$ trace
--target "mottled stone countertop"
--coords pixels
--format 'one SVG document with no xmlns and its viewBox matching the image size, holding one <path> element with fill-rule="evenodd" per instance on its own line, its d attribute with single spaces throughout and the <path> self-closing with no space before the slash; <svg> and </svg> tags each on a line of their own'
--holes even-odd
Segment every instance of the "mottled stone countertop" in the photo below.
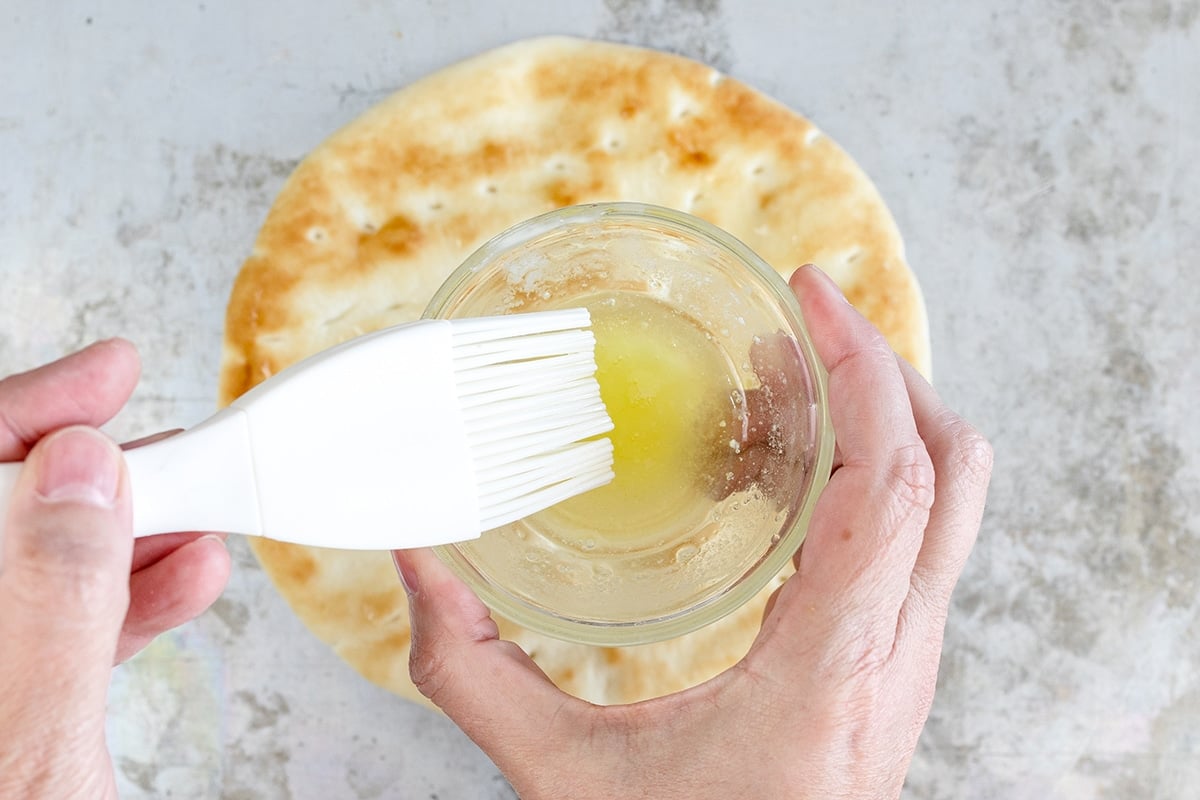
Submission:
<svg viewBox="0 0 1200 800">
<path fill-rule="evenodd" d="M 906 798 L 1195 798 L 1200 785 L 1200 275 L 1200 2 L 1185 0 L 882 4 L 673 0 L 343 2 L 211 0 L 157 3 L 4 1 L 0 16 L 0 371 L 28 368 L 98 338 L 120 333 L 140 345 L 145 375 L 132 403 L 110 429 L 119 436 L 195 423 L 213 408 L 224 305 L 235 274 L 277 189 L 300 157 L 332 131 L 400 85 L 464 56 L 527 35 L 562 32 L 652 45 L 700 58 L 772 94 L 807 115 L 853 154 L 877 183 L 898 219 L 930 308 L 936 379 L 946 399 L 990 434 L 998 464 L 982 535 L 955 599 L 935 706 L 906 788 Z M 508 798 L 514 795 L 492 766 L 447 720 L 369 686 L 306 632 L 274 592 L 242 543 L 233 543 L 236 573 L 224 598 L 204 618 L 166 636 L 114 675 L 110 731 L 119 782 L 126 798 Z"/>
</svg>

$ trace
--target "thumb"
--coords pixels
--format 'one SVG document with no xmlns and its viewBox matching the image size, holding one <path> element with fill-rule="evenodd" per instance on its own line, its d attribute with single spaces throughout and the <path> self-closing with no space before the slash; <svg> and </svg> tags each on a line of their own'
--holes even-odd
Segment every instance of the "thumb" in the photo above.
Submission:
<svg viewBox="0 0 1200 800">
<path fill-rule="evenodd" d="M 6 690 L 2 703 L 8 712 L 21 712 L 11 704 L 18 703 L 34 713 L 38 725 L 51 724 L 51 720 L 79 721 L 81 715 L 92 716 L 102 726 L 105 699 L 118 636 L 129 602 L 128 582 L 132 548 L 130 504 L 123 460 L 117 445 L 97 430 L 80 426 L 61 429 L 42 440 L 29 454 L 13 489 L 0 543 L 0 645 L 5 652 L 0 668 Z"/>
<path fill-rule="evenodd" d="M 555 741 L 565 744 L 565 737 L 555 737 L 552 730 L 572 731 L 572 711 L 582 714 L 587 704 L 559 690 L 516 644 L 499 639 L 499 631 L 486 606 L 430 549 L 394 551 L 394 559 L 408 595 L 412 631 L 410 669 L 416 687 L 440 708 L 506 772 L 527 767 L 521 756 L 531 753 L 546 753 Z"/>
</svg>

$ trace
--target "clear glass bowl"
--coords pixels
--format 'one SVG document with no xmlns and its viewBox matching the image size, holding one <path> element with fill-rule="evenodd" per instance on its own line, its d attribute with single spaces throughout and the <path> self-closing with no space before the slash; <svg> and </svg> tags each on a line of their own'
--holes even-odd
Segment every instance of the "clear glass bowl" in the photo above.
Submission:
<svg viewBox="0 0 1200 800">
<path fill-rule="evenodd" d="M 585 305 L 592 309 L 602 394 L 615 421 L 616 482 L 470 542 L 437 548 L 438 555 L 495 611 L 524 627 L 569 641 L 608 646 L 640 644 L 677 636 L 711 623 L 749 600 L 782 568 L 802 542 L 813 506 L 829 475 L 834 443 L 826 401 L 826 381 L 791 291 L 775 271 L 741 242 L 707 222 L 675 210 L 634 203 L 609 203 L 563 208 L 521 223 L 488 241 L 454 272 L 427 306 L 425 317 L 446 318 L 522 312 Z"/>
</svg>

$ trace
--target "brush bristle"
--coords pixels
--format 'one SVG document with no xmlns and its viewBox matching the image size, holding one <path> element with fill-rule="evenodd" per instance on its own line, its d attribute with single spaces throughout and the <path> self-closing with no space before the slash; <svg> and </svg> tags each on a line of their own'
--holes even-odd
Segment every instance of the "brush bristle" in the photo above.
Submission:
<svg viewBox="0 0 1200 800">
<path fill-rule="evenodd" d="M 587 308 L 451 321 L 455 379 L 477 481 L 482 530 L 490 530 L 612 481 L 612 445 L 609 439 L 594 438 L 614 428 L 601 399 L 596 379 L 595 344 Z"/>
</svg>

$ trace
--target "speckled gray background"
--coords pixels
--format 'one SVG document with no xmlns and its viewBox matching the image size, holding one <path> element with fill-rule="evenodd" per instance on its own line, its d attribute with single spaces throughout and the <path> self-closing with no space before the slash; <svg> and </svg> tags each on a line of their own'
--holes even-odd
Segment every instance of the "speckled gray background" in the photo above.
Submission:
<svg viewBox="0 0 1200 800">
<path fill-rule="evenodd" d="M 954 604 L 937 702 L 909 779 L 906 798 L 1200 798 L 1200 634 L 1196 578 L 1200 565 L 1200 278 L 1200 2 L 1187 2 L 822 3 L 691 0 L 555 2 L 316 2 L 311 0 L 64 3 L 6 0 L 0 6 L 0 369 L 9 372 L 48 360 L 98 337 L 123 334 L 142 348 L 146 374 L 131 406 L 111 428 L 119 436 L 196 422 L 211 411 L 226 292 L 276 189 L 306 150 L 393 89 L 453 60 L 529 34 L 567 32 L 658 46 L 707 60 L 798 108 L 848 149 L 873 176 L 898 218 L 929 303 L 937 383 L 950 402 L 981 425 L 997 446 L 997 469 L 983 533 Z M 444 719 L 368 686 L 310 636 L 275 595 L 243 545 L 235 544 L 236 573 L 225 597 L 201 620 L 169 635 L 114 675 L 110 731 L 119 780 L 126 798 L 509 798 L 512 793 L 483 756 Z"/>
</svg>

